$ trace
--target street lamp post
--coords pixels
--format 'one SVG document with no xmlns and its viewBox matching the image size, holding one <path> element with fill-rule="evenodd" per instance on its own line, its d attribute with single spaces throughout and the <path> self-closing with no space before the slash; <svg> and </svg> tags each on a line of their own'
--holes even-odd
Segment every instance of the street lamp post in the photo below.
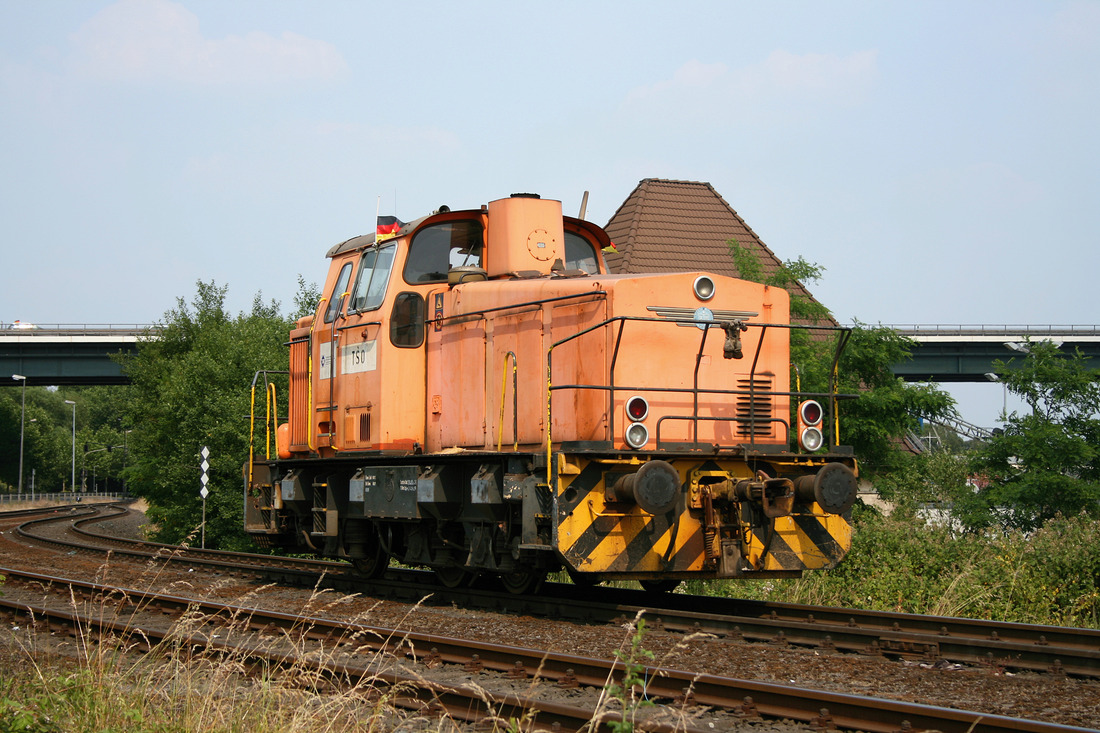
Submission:
<svg viewBox="0 0 1100 733">
<path fill-rule="evenodd" d="M 103 452 L 110 452 L 115 448 L 124 446 L 107 446 L 92 450 L 88 450 L 88 445 L 86 442 L 82 463 L 82 490 L 85 490 L 86 476 L 86 470 L 87 456 L 94 453 Z M 98 466 L 93 465 L 93 493 L 98 493 L 97 488 L 97 474 Z M 105 472 L 105 485 L 109 478 Z"/>
<path fill-rule="evenodd" d="M 75 491 L 75 464 L 76 418 L 75 414 L 76 402 L 71 400 L 64 400 L 65 404 L 72 405 L 72 472 L 70 490 Z"/>
<path fill-rule="evenodd" d="M 23 468 L 24 446 L 25 412 L 26 376 L 17 374 L 12 374 L 12 380 L 22 381 L 22 402 L 21 421 L 20 444 L 19 476 L 18 483 L 18 493 L 22 494 L 23 488 Z"/>
<path fill-rule="evenodd" d="M 990 381 L 996 383 L 1001 383 L 1003 388 L 1003 398 L 1002 421 L 1007 415 L 1007 386 L 998 374 L 994 373 L 985 373 L 985 378 Z"/>
<path fill-rule="evenodd" d="M 128 487 L 126 470 L 128 458 L 128 436 L 133 430 L 132 429 L 124 431 L 124 442 L 123 471 L 122 475 L 123 487 L 123 494 L 128 496 Z"/>
<path fill-rule="evenodd" d="M 31 501 L 34 502 L 35 498 L 35 481 L 36 469 L 32 467 L 32 474 L 30 484 L 30 489 Z M 33 424 L 37 423 L 37 418 L 33 418 L 28 422 L 33 425 Z"/>
</svg>

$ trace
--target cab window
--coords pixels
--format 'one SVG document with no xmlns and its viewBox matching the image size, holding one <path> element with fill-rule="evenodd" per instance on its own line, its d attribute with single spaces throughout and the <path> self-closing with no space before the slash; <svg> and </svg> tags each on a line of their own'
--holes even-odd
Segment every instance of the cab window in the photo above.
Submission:
<svg viewBox="0 0 1100 733">
<path fill-rule="evenodd" d="M 460 220 L 445 222 L 427 227 L 419 231 L 412 239 L 403 274 L 405 281 L 411 284 L 438 282 L 446 282 L 449 270 L 453 267 L 466 266 L 481 267 L 483 234 L 483 228 L 479 220 Z"/>
<path fill-rule="evenodd" d="M 425 326 L 425 315 L 426 311 L 424 298 L 418 293 L 412 292 L 402 292 L 396 296 L 390 318 L 390 334 L 391 342 L 396 346 L 404 348 L 418 347 L 424 342 Z"/>
<path fill-rule="evenodd" d="M 329 299 L 328 306 L 325 313 L 324 322 L 331 323 L 335 318 L 339 311 L 343 297 L 346 291 L 351 271 L 352 263 L 348 262 L 342 267 L 333 290 L 330 294 Z"/>
<path fill-rule="evenodd" d="M 380 307 L 384 299 L 397 247 L 391 246 L 368 249 L 363 253 L 358 277 L 349 307 L 349 312 L 369 311 Z"/>
<path fill-rule="evenodd" d="M 598 261 L 593 244 L 577 233 L 566 231 L 564 239 L 565 247 L 565 269 L 570 270 L 581 270 L 590 274 L 598 274 Z"/>
</svg>

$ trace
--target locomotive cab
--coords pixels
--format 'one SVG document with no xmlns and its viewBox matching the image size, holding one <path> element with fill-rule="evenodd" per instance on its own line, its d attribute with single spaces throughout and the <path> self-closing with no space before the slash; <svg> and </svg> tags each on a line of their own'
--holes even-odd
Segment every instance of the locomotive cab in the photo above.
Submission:
<svg viewBox="0 0 1100 733">
<path fill-rule="evenodd" d="M 850 545 L 849 511 L 855 495 L 855 460 L 837 446 L 802 453 L 792 437 L 788 302 L 782 289 L 701 273 L 610 275 L 600 251 L 611 243 L 600 227 L 562 215 L 560 202 L 522 193 L 473 210 L 441 211 L 405 225 L 391 237 L 361 236 L 331 248 L 329 275 L 315 315 L 300 320 L 290 337 L 289 418 L 277 433 L 277 457 L 253 458 L 246 468 L 246 530 L 260 541 L 352 560 L 367 576 L 383 571 L 389 558 L 433 568 L 451 586 L 481 574 L 498 575 L 511 590 L 528 590 L 557 567 L 585 579 L 631 578 L 655 584 L 684 578 L 788 575 L 837 563 Z M 834 408 L 836 395 L 825 395 L 826 413 Z"/>
</svg>

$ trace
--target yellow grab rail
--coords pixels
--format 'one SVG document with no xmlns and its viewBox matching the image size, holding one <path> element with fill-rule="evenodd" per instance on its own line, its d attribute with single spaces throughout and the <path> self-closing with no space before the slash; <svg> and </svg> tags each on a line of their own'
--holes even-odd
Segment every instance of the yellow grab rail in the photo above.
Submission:
<svg viewBox="0 0 1100 733">
<path fill-rule="evenodd" d="M 503 432 L 503 426 L 505 407 L 505 400 L 507 384 L 507 367 L 510 358 L 512 363 L 513 391 L 513 435 L 514 439 L 513 450 L 518 452 L 518 395 L 517 391 L 518 373 L 517 357 L 513 351 L 507 351 L 504 356 L 504 364 L 502 372 L 502 383 L 500 413 L 498 432 L 497 452 L 501 451 Z"/>
</svg>

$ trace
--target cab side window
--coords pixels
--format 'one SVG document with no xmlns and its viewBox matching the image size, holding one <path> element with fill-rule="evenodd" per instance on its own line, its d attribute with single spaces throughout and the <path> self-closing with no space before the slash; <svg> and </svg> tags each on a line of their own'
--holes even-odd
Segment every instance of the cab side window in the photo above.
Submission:
<svg viewBox="0 0 1100 733">
<path fill-rule="evenodd" d="M 483 228 L 479 220 L 461 220 L 440 223 L 420 230 L 412 239 L 403 274 L 406 282 L 412 284 L 446 282 L 451 267 L 465 266 L 481 266 L 483 234 Z"/>
<path fill-rule="evenodd" d="M 567 231 L 564 237 L 566 261 L 564 265 L 567 270 L 581 270 L 590 274 L 598 274 L 598 261 L 594 247 L 588 240 L 576 233 Z"/>
<path fill-rule="evenodd" d="M 349 279 L 352 267 L 352 263 L 348 262 L 342 267 L 333 290 L 330 294 L 328 305 L 324 318 L 324 323 L 331 323 L 336 317 L 338 313 L 345 293 L 347 289 Z"/>
<path fill-rule="evenodd" d="M 391 341 L 395 346 L 407 348 L 420 346 L 424 342 L 426 309 L 424 299 L 419 293 L 411 292 L 402 292 L 396 296 L 390 319 L 390 335 Z"/>
<path fill-rule="evenodd" d="M 363 253 L 359 273 L 349 308 L 349 312 L 358 312 L 376 309 L 382 305 L 393 264 L 396 247 L 392 246 L 368 249 Z"/>
</svg>

